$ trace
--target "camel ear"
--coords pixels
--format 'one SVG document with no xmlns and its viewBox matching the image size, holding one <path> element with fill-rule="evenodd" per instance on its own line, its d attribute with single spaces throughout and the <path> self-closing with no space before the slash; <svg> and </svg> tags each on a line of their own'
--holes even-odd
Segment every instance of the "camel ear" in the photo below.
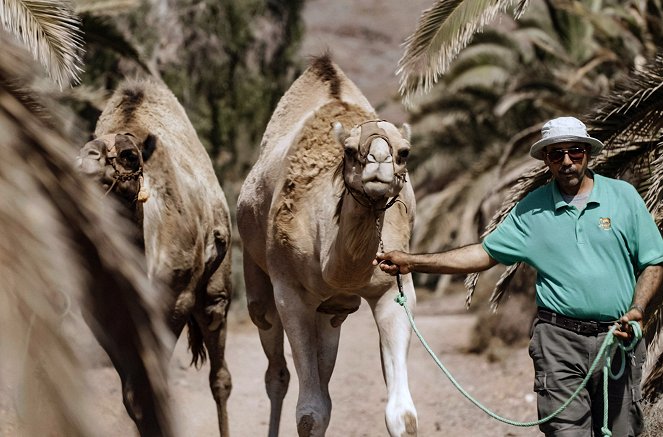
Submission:
<svg viewBox="0 0 663 437">
<path fill-rule="evenodd" d="M 345 146 L 345 140 L 349 137 L 349 133 L 345 130 L 341 122 L 334 122 L 332 125 L 333 132 L 335 137 L 339 143 L 343 146 Z"/>
<path fill-rule="evenodd" d="M 145 140 L 143 144 L 142 150 L 142 154 L 143 162 L 147 162 L 147 161 L 152 155 L 156 148 L 157 142 L 157 138 L 155 135 L 149 134 Z"/>
<path fill-rule="evenodd" d="M 411 138 L 411 128 L 409 124 L 404 122 L 402 126 L 399 130 L 404 139 L 409 142 Z"/>
</svg>

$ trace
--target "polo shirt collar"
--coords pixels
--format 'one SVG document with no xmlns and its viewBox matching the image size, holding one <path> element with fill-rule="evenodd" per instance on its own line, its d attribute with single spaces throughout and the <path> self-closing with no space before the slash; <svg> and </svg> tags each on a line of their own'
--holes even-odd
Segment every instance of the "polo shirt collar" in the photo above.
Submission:
<svg viewBox="0 0 663 437">
<path fill-rule="evenodd" d="M 587 205 L 594 203 L 596 204 L 600 204 L 600 200 L 602 190 L 600 181 L 601 177 L 591 170 L 588 172 L 592 175 L 594 183 L 593 187 L 588 200 Z M 559 209 L 570 205 L 564 200 L 555 180 L 553 179 L 551 183 L 552 196 L 555 210 L 559 210 Z"/>
</svg>

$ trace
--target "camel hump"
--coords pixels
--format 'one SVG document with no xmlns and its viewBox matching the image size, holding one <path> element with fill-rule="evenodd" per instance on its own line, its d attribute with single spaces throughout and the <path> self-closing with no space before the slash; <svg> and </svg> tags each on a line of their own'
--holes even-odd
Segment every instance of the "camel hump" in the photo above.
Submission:
<svg viewBox="0 0 663 437">
<path fill-rule="evenodd" d="M 327 83 L 329 87 L 329 95 L 335 99 L 341 99 L 341 89 L 342 81 L 340 76 L 339 76 L 337 68 L 331 60 L 331 57 L 328 53 L 314 58 L 310 66 L 310 71 L 318 77 L 323 82 Z"/>
</svg>

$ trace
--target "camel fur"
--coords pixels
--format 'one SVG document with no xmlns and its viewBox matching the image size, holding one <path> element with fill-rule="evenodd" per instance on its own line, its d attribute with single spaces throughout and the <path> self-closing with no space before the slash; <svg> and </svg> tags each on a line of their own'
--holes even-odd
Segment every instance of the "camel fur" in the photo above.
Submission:
<svg viewBox="0 0 663 437">
<path fill-rule="evenodd" d="M 99 182 L 125 205 L 125 212 L 138 225 L 134 240 L 144 249 L 149 277 L 156 282 L 164 284 L 169 291 L 162 296 L 168 310 L 163 316 L 177 338 L 187 324 L 193 364 L 200 364 L 206 357 L 205 349 L 210 360 L 210 387 L 216 403 L 221 436 L 228 436 L 226 402 L 231 390 L 231 382 L 225 359 L 226 318 L 231 296 L 230 218 L 226 199 L 214 172 L 212 163 L 182 107 L 172 93 L 162 84 L 150 80 L 130 81 L 121 84 L 108 102 L 97 123 L 94 140 L 85 144 L 80 153 L 80 166 L 82 171 Z M 126 407 L 141 429 L 140 418 L 131 406 L 132 390 L 140 389 L 131 385 L 131 375 L 122 375 Z"/>
<path fill-rule="evenodd" d="M 405 164 L 410 150 L 408 125 L 400 129 L 380 119 L 361 92 L 326 55 L 316 59 L 283 96 L 273 114 L 262 139 L 260 156 L 244 182 L 238 200 L 237 221 L 244 248 L 244 272 L 250 316 L 257 327 L 268 362 L 265 378 L 267 394 L 271 402 L 269 437 L 278 435 L 282 404 L 290 379 L 284 356 L 284 331 L 291 346 L 300 387 L 296 415 L 299 436 L 323 436 L 330 421 L 331 399 L 328 388 L 336 358 L 341 325 L 348 315 L 358 309 L 363 298 L 371 308 L 379 331 L 383 372 L 387 387 L 386 424 L 390 436 L 416 435 L 417 418 L 407 381 L 406 355 L 411 332 L 405 312 L 394 300 L 398 293 L 396 280 L 371 264 L 378 250 L 408 250 L 415 209 L 414 193 L 407 177 Z M 402 278 L 409 306 L 414 308 L 415 296 L 410 274 Z"/>
</svg>

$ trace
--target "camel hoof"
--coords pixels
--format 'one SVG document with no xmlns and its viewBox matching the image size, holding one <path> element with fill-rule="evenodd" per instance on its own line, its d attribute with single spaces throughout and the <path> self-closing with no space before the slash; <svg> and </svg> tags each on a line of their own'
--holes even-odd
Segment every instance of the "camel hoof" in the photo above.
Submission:
<svg viewBox="0 0 663 437">
<path fill-rule="evenodd" d="M 403 436 L 416 436 L 417 434 L 417 420 L 416 416 L 410 413 L 407 413 L 405 417 L 405 424 L 406 432 Z"/>
</svg>

